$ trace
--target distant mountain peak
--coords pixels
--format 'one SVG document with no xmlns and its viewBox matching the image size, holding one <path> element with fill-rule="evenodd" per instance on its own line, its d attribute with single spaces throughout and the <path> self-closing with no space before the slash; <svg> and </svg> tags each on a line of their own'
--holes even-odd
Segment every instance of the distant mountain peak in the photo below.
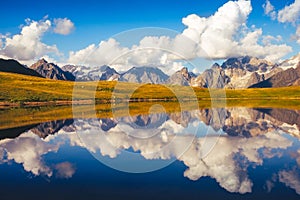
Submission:
<svg viewBox="0 0 300 200">
<path fill-rule="evenodd" d="M 146 83 L 163 84 L 168 78 L 168 76 L 162 71 L 158 68 L 156 67 L 143 66 L 139 67 L 133 67 L 126 72 L 122 74 L 120 80 L 122 81 L 129 82 Z"/>
<path fill-rule="evenodd" d="M 295 68 L 293 69 L 297 68 L 298 64 L 300 61 L 300 53 L 294 56 L 289 59 L 286 60 L 281 63 L 280 63 L 278 67 L 284 70 L 291 68 Z"/>
<path fill-rule="evenodd" d="M 296 85 L 300 85 L 300 63 L 299 61 L 296 68 L 289 68 L 283 71 L 281 71 L 275 74 L 269 78 L 265 80 L 251 86 L 253 88 L 260 88 L 279 87 L 283 87 Z"/>
<path fill-rule="evenodd" d="M 183 67 L 180 71 L 182 72 L 180 73 L 188 73 L 188 68 L 187 67 Z"/>
<path fill-rule="evenodd" d="M 220 68 L 220 65 L 218 63 L 214 63 L 211 67 L 212 68 Z"/>
<path fill-rule="evenodd" d="M 107 65 L 105 65 L 98 67 L 77 66 L 75 65 L 66 65 L 61 68 L 63 69 L 70 72 L 75 76 L 77 81 L 96 81 L 101 80 L 114 81 L 119 80 L 120 76 L 120 74 L 113 68 Z"/>
<path fill-rule="evenodd" d="M 34 63 L 29 67 L 34 70 L 43 76 L 47 78 L 58 80 L 75 80 L 75 77 L 69 72 L 67 72 L 61 69 L 60 67 L 53 63 L 49 63 L 43 58 Z"/>
<path fill-rule="evenodd" d="M 100 65 L 100 70 L 103 71 L 104 71 L 108 69 L 113 69 L 111 68 L 107 65 L 102 65 L 101 67 Z"/>
<path fill-rule="evenodd" d="M 186 86 L 190 85 L 191 77 L 191 75 L 190 75 L 187 67 L 183 67 L 182 69 L 176 72 L 172 75 L 170 76 L 166 82 L 167 84 L 176 85 L 181 85 Z"/>
<path fill-rule="evenodd" d="M 253 68 L 258 68 L 261 66 L 271 66 L 275 65 L 271 62 L 267 60 L 249 56 L 243 56 L 241 57 L 233 57 L 226 60 L 221 66 L 224 69 L 233 68 L 242 69 Z"/>
<path fill-rule="evenodd" d="M 259 66 L 257 65 L 265 64 L 270 66 L 275 64 L 269 61 L 264 59 L 260 59 L 255 57 L 251 57 L 251 58 L 248 63 L 252 65 Z"/>
<path fill-rule="evenodd" d="M 38 62 L 43 63 L 48 63 L 48 61 L 44 58 L 42 58 L 38 60 Z"/>
<path fill-rule="evenodd" d="M 300 85 L 300 53 L 278 64 L 274 64 L 267 60 L 256 57 L 248 56 L 234 57 L 226 59 L 221 65 L 216 63 L 197 76 L 189 71 L 187 67 L 183 67 L 179 70 L 170 76 L 166 75 L 162 70 L 154 66 L 135 66 L 124 72 L 120 73 L 110 66 L 106 65 L 95 67 L 84 66 L 66 65 L 61 68 L 57 65 L 53 63 L 49 63 L 45 58 L 42 58 L 28 68 L 23 66 L 15 60 L 6 60 L 0 59 L 0 63 L 4 63 L 2 67 L 0 64 L 0 71 L 4 71 L 29 75 L 43 76 L 50 79 L 67 80 L 72 80 L 83 81 L 95 81 L 99 80 L 132 82 L 143 83 L 166 84 L 192 86 L 198 87 L 221 88 L 237 88 L 260 87 L 279 87 L 293 85 Z"/>
<path fill-rule="evenodd" d="M 35 67 L 37 67 L 41 65 L 48 64 L 47 60 L 46 60 L 43 58 L 40 59 L 29 67 L 32 69 Z"/>
<path fill-rule="evenodd" d="M 36 62 L 32 64 L 29 68 L 34 69 L 38 68 L 39 66 L 48 64 L 48 62 L 43 58 L 40 59 Z"/>
</svg>

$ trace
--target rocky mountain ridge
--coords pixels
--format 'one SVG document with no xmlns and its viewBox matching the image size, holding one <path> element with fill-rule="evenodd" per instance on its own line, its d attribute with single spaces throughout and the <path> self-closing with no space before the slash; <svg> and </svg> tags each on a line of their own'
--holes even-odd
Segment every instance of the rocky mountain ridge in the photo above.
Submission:
<svg viewBox="0 0 300 200">
<path fill-rule="evenodd" d="M 67 71 L 62 70 L 61 68 L 53 63 L 48 63 L 45 59 L 41 59 L 29 67 L 30 69 L 34 70 L 41 75 L 46 78 L 57 80 L 66 80 L 73 81 L 75 80 L 75 76 L 71 73 Z"/>
<path fill-rule="evenodd" d="M 142 67 L 134 67 L 130 69 L 124 73 L 120 75 L 120 77 L 119 81 L 128 82 L 143 83 L 147 83 L 164 84 L 168 78 L 168 76 L 162 71 L 158 68 L 154 67 L 150 67 L 144 66 Z"/>
<path fill-rule="evenodd" d="M 300 54 L 297 55 L 278 64 L 272 63 L 266 60 L 248 56 L 233 58 L 228 59 L 221 64 L 216 63 L 197 76 L 191 72 L 189 72 L 187 67 L 184 67 L 173 74 L 169 76 L 157 67 L 143 66 L 134 67 L 122 73 L 118 72 L 113 68 L 106 65 L 98 67 L 92 67 L 70 65 L 66 65 L 60 68 L 57 64 L 49 63 L 43 59 L 39 60 L 28 68 L 24 67 L 27 70 L 29 70 L 37 76 L 60 80 L 92 81 L 103 80 L 142 83 L 163 84 L 189 86 L 205 88 L 229 88 L 233 89 L 238 88 L 273 87 L 282 87 L 287 86 L 300 85 Z M 25 72 L 15 69 L 16 73 L 19 73 L 29 75 Z M 22 67 L 20 64 L 18 69 Z"/>
<path fill-rule="evenodd" d="M 68 71 L 74 75 L 76 79 L 76 81 L 87 81 L 106 80 L 111 81 L 119 79 L 120 75 L 116 70 L 106 65 L 104 65 L 100 67 L 91 69 L 91 68 L 84 66 L 66 65 L 62 67 L 63 70 Z"/>
<path fill-rule="evenodd" d="M 211 68 L 206 70 L 201 74 L 189 83 L 192 86 L 204 87 L 213 88 L 229 88 L 233 89 L 237 88 L 262 87 L 282 87 L 296 85 L 300 85 L 300 54 L 295 56 L 290 59 L 286 60 L 279 64 L 274 64 L 266 60 L 260 59 L 253 57 L 247 56 L 236 58 L 230 58 L 225 61 L 221 66 L 219 64 L 215 63 Z"/>
<path fill-rule="evenodd" d="M 300 60 L 300 54 L 278 64 L 275 64 L 266 60 L 248 56 L 233 58 L 229 58 L 220 65 L 217 63 L 213 64 L 209 69 L 207 69 L 197 76 L 191 72 L 188 71 L 188 68 L 184 67 L 173 74 L 169 76 L 157 68 L 153 67 L 134 67 L 123 73 L 119 73 L 111 67 L 107 68 L 111 71 L 109 76 L 105 78 L 98 77 L 91 80 L 116 80 L 126 82 L 148 83 L 159 84 L 180 85 L 207 88 L 229 88 L 233 89 L 238 88 L 261 87 L 280 87 L 294 85 L 299 85 L 300 81 L 297 71 L 297 67 Z M 281 84 L 276 83 L 270 84 L 266 84 L 266 82 L 277 80 L 277 79 L 281 79 Z M 87 76 L 92 77 L 89 72 Z M 76 76 L 76 72 L 72 74 Z M 100 74 L 104 73 L 102 70 Z"/>
<path fill-rule="evenodd" d="M 299 62 L 296 68 L 291 67 L 283 71 L 281 71 L 275 74 L 269 78 L 267 79 L 257 83 L 251 86 L 253 88 L 265 88 L 276 87 L 295 86 L 299 86 L 300 84 L 300 62 Z"/>
</svg>

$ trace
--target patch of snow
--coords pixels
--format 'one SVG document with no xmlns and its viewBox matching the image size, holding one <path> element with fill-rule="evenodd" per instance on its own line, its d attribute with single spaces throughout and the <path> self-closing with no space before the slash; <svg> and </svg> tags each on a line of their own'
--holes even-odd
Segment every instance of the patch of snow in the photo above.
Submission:
<svg viewBox="0 0 300 200">
<path fill-rule="evenodd" d="M 286 60 L 279 65 L 279 67 L 283 69 L 284 70 L 286 70 L 290 68 L 294 68 L 295 69 L 300 61 L 300 54 L 299 54 L 295 56 L 290 59 Z"/>
</svg>

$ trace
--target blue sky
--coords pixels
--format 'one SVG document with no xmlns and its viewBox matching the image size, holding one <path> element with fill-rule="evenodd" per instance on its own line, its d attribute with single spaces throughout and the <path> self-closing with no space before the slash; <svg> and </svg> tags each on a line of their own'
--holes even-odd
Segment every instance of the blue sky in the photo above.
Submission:
<svg viewBox="0 0 300 200">
<path fill-rule="evenodd" d="M 196 14 L 200 17 L 208 17 L 215 14 L 219 8 L 229 1 L 224 0 L 206 1 L 200 0 L 142 0 L 106 0 L 94 1 L 90 0 L 80 1 L 68 1 L 46 0 L 44 1 L 4 1 L 0 3 L 3 8 L 0 14 L 0 34 L 4 35 L 9 33 L 8 37 L 12 38 L 16 34 L 20 34 L 22 24 L 26 26 L 25 19 L 28 18 L 35 21 L 41 21 L 46 15 L 52 23 L 54 19 L 62 18 L 66 18 L 73 22 L 75 28 L 67 35 L 57 34 L 50 30 L 45 32 L 40 39 L 42 43 L 49 45 L 55 45 L 64 58 L 63 59 L 56 55 L 52 57 L 59 62 L 68 60 L 69 51 L 77 51 L 83 49 L 92 44 L 97 44 L 101 41 L 108 40 L 111 36 L 130 29 L 145 27 L 159 27 L 171 29 L 182 33 L 187 27 L 182 23 L 182 19 L 192 14 Z M 282 23 L 277 20 L 272 20 L 271 17 L 265 14 L 263 6 L 266 2 L 265 0 L 251 0 L 252 10 L 248 16 L 246 21 L 248 28 L 254 27 L 263 29 L 262 35 L 270 35 L 276 37 L 279 35 L 283 38 L 277 43 L 286 44 L 293 49 L 285 54 L 282 58 L 287 58 L 300 52 L 300 45 L 295 41 L 290 38 L 295 35 L 299 16 L 295 22 L 288 22 Z M 279 0 L 269 0 L 276 12 L 282 9 L 286 6 L 293 4 L 296 0 L 277 1 Z M 5 40 L 1 46 L 5 47 Z M 32 60 L 39 59 L 34 57 Z"/>
<path fill-rule="evenodd" d="M 181 19 L 189 14 L 195 13 L 204 16 L 208 16 L 214 13 L 218 7 L 224 4 L 227 0 L 216 0 L 213 4 L 202 0 L 162 0 L 103 0 L 69 1 L 46 0 L 44 1 L 14 1 L 16 2 L 5 1 L 1 3 L 3 7 L 7 8 L 0 13 L 1 19 L 8 19 L 0 22 L 0 33 L 3 34 L 9 32 L 13 34 L 18 33 L 20 24 L 24 24 L 24 19 L 29 18 L 35 20 L 39 20 L 47 15 L 51 18 L 62 18 L 66 17 L 72 20 L 76 26 L 76 30 L 68 37 L 49 34 L 44 37 L 44 41 L 51 43 L 60 43 L 62 49 L 71 50 L 83 48 L 83 45 L 88 45 L 94 42 L 99 42 L 99 40 L 104 40 L 120 32 L 135 28 L 146 27 L 160 27 L 172 29 L 179 31 L 183 30 L 185 26 L 181 23 Z M 78 41 L 78 44 L 74 44 L 74 40 Z"/>
</svg>

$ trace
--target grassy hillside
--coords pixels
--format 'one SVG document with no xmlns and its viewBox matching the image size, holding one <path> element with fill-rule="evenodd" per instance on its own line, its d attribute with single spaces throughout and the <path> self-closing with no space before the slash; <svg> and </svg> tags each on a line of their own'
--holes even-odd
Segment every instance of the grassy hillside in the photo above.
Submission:
<svg viewBox="0 0 300 200">
<path fill-rule="evenodd" d="M 37 78 L 32 76 L 27 76 L 0 72 L 0 101 L 13 102 L 24 102 L 45 101 L 72 100 L 72 98 L 79 100 L 85 100 L 94 99 L 101 101 L 109 101 L 113 98 L 116 99 L 133 98 L 142 99 L 160 99 L 175 100 L 176 98 L 174 92 L 178 98 L 188 99 L 192 96 L 195 96 L 192 89 L 189 87 L 182 87 L 174 86 L 168 87 L 160 85 L 155 85 L 147 84 L 145 85 L 132 83 L 110 82 L 105 81 L 93 82 L 71 82 Z M 198 94 L 203 97 L 208 98 L 209 96 L 208 90 L 198 90 Z"/>
<path fill-rule="evenodd" d="M 285 100 L 290 99 L 300 99 L 300 87 L 275 88 L 257 89 L 245 89 L 233 90 L 229 89 L 225 90 L 218 89 L 212 90 L 179 86 L 173 86 L 146 84 L 142 84 L 115 82 L 100 81 L 98 82 L 76 82 L 60 81 L 9 73 L 0 72 L 0 102 L 31 102 L 66 101 L 71 101 L 73 98 L 77 100 L 91 100 L 96 99 L 96 101 L 105 102 L 110 102 L 111 99 L 117 100 L 130 99 L 137 101 L 162 100 L 169 101 L 184 100 L 190 100 L 195 101 L 197 96 L 198 100 L 207 101 L 215 99 L 239 100 L 245 99 L 250 100 L 260 100 L 269 99 L 273 100 L 278 99 Z"/>
</svg>

